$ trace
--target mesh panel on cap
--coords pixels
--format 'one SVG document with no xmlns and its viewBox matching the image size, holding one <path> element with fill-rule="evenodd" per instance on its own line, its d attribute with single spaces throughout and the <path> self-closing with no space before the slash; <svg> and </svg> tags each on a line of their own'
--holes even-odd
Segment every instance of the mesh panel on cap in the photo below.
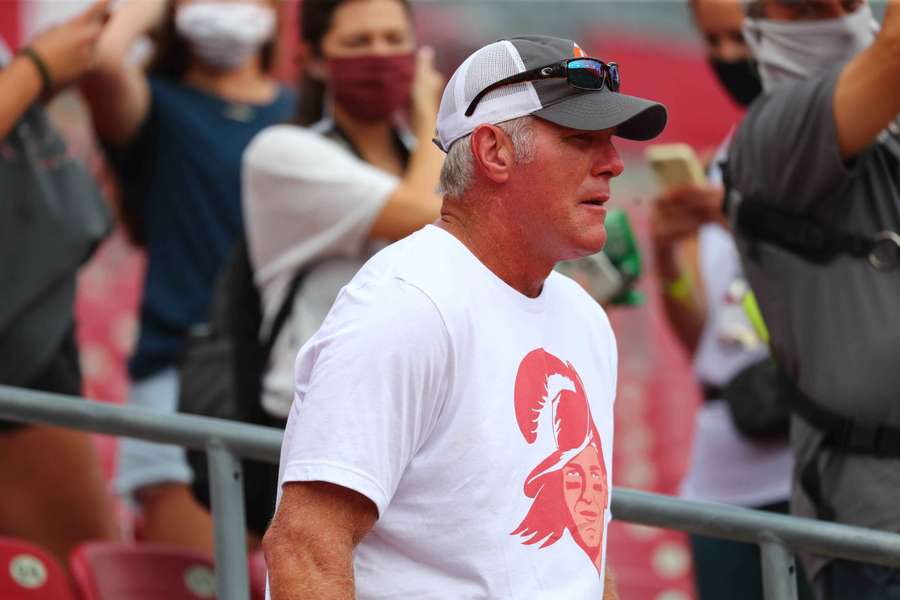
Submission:
<svg viewBox="0 0 900 600">
<path fill-rule="evenodd" d="M 519 66 L 504 43 L 496 43 L 483 48 L 476 53 L 470 66 L 465 73 L 464 99 L 466 104 L 460 107 L 464 112 L 473 98 L 483 89 L 495 82 L 523 71 L 525 66 Z M 483 97 L 479 104 L 498 97 L 507 96 L 526 91 L 527 83 L 499 87 Z"/>
<path fill-rule="evenodd" d="M 452 76 L 443 94 L 439 111 L 437 124 L 438 136 L 446 149 L 456 139 L 469 134 L 476 125 L 484 123 L 498 123 L 529 114 L 542 107 L 531 82 L 498 87 L 481 99 L 472 117 L 466 117 L 465 112 L 474 97 L 484 88 L 497 81 L 525 70 L 525 66 L 512 43 L 507 40 L 485 46 L 468 57 Z"/>
</svg>

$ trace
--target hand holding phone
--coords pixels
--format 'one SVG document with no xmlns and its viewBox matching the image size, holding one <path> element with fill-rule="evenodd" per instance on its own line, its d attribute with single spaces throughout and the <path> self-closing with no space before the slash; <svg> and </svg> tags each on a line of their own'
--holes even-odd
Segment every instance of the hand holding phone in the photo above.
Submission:
<svg viewBox="0 0 900 600">
<path fill-rule="evenodd" d="M 668 189 L 689 185 L 704 185 L 707 181 L 702 165 L 692 147 L 682 143 L 652 145 L 647 148 L 645 155 L 663 188 Z"/>
<path fill-rule="evenodd" d="M 645 153 L 664 191 L 655 198 L 651 212 L 651 232 L 657 247 L 668 247 L 687 237 L 694 235 L 699 227 L 705 223 L 722 220 L 721 208 L 724 191 L 720 186 L 709 184 L 704 174 L 702 166 L 693 149 L 688 144 L 663 144 L 650 146 Z"/>
</svg>

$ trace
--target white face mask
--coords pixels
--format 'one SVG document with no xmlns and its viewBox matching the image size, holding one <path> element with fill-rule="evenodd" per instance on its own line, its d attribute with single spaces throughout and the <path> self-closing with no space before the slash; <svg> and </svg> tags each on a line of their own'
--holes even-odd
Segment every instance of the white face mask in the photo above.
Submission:
<svg viewBox="0 0 900 600">
<path fill-rule="evenodd" d="M 745 18 L 743 24 L 743 35 L 757 64 L 764 90 L 768 91 L 785 82 L 807 79 L 827 68 L 845 62 L 870 45 L 874 40 L 878 25 L 867 2 L 851 14 L 835 19 L 800 21 L 780 21 Z"/>
<path fill-rule="evenodd" d="M 256 53 L 260 47 L 272 38 L 275 27 L 275 12 L 273 8 L 250 2 L 225 2 L 205 1 L 186 4 L 178 7 L 175 18 L 176 31 L 190 43 L 192 50 L 198 58 L 208 65 L 222 69 L 231 69 L 242 65 Z"/>
</svg>

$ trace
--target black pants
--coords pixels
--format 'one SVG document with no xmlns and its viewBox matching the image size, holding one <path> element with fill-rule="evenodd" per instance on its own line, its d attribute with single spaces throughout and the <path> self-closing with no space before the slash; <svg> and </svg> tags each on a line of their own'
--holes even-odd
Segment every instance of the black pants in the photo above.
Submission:
<svg viewBox="0 0 900 600">
<path fill-rule="evenodd" d="M 866 564 L 844 560 L 834 560 L 826 566 L 816 579 L 818 598 L 822 600 L 900 600 L 900 569 L 878 565 Z"/>
<path fill-rule="evenodd" d="M 65 335 L 58 349 L 43 369 L 23 387 L 34 390 L 78 396 L 82 393 L 82 381 L 77 346 L 73 329 Z M 25 423 L 0 420 L 0 434 L 17 430 L 31 425 Z"/>
</svg>

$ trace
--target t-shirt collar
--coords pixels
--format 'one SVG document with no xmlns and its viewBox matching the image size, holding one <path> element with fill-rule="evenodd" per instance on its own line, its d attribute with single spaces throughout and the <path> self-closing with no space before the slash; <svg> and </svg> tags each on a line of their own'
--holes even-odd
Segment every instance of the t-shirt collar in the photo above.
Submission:
<svg viewBox="0 0 900 600">
<path fill-rule="evenodd" d="M 434 225 L 427 225 L 425 229 L 429 234 L 442 239 L 450 251 L 455 253 L 473 264 L 473 268 L 482 274 L 485 281 L 493 288 L 506 297 L 516 306 L 529 313 L 539 313 L 543 311 L 547 301 L 549 280 L 555 275 L 552 271 L 545 281 L 540 294 L 534 298 L 530 298 L 511 286 L 492 271 L 461 241 L 449 232 Z"/>
</svg>

